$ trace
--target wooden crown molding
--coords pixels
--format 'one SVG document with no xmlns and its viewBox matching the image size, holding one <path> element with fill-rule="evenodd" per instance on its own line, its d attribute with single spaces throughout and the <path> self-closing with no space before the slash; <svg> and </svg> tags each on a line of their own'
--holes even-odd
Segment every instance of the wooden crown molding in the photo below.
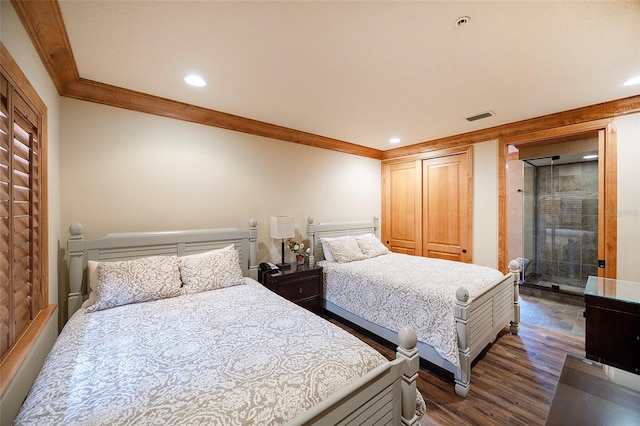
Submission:
<svg viewBox="0 0 640 426">
<path fill-rule="evenodd" d="M 586 123 L 634 113 L 640 112 L 640 95 L 611 101 L 561 112 L 471 132 L 384 151 L 383 160 L 402 157 L 436 149 L 450 148 L 462 145 L 488 141 L 490 140 L 508 138 L 516 140 L 519 135 L 582 123 Z"/>
<path fill-rule="evenodd" d="M 382 151 L 343 141 L 209 109 L 81 78 L 78 72 L 60 9 L 57 0 L 12 0 L 13 5 L 42 60 L 60 95 L 73 98 L 206 125 L 335 151 L 376 159 L 382 159 Z"/>
<path fill-rule="evenodd" d="M 265 137 L 295 143 L 376 159 L 382 159 L 382 151 L 330 138 L 247 118 L 143 93 L 94 81 L 81 78 L 77 81 L 66 86 L 63 96 L 161 116 Z"/>
<path fill-rule="evenodd" d="M 79 75 L 62 16 L 57 0 L 36 1 L 22 0 L 12 0 L 13 5 L 25 29 L 29 35 L 60 96 L 64 94 L 66 86 L 79 80 Z"/>
<path fill-rule="evenodd" d="M 57 0 L 11 0 L 17 13 L 36 48 L 60 95 L 73 98 L 231 130 L 381 160 L 398 158 L 438 149 L 445 149 L 552 128 L 640 112 L 640 95 L 584 107 L 503 125 L 384 151 L 251 119 L 222 112 L 80 78 Z"/>
</svg>

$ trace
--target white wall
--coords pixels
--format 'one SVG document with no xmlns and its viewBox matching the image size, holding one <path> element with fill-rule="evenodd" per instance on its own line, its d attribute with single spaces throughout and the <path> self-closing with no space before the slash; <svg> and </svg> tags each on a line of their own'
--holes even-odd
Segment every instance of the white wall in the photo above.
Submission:
<svg viewBox="0 0 640 426">
<path fill-rule="evenodd" d="M 498 267 L 498 163 L 498 140 L 493 140 L 485 142 L 474 144 L 473 149 L 473 256 L 473 263 L 496 268 Z"/>
<path fill-rule="evenodd" d="M 49 303 L 58 303 L 58 272 L 60 233 L 60 211 L 59 126 L 60 117 L 59 96 L 29 38 L 9 1 L 0 1 L 0 39 L 45 103 L 48 109 L 48 188 L 49 200 L 48 204 L 49 226 Z M 10 424 L 41 366 L 57 333 L 58 317 L 56 311 L 33 350 L 0 401 L 0 421 L 1 425 Z"/>
<path fill-rule="evenodd" d="M 269 217 L 274 214 L 295 216 L 298 236 L 306 236 L 306 217 L 312 215 L 316 221 L 363 220 L 380 214 L 381 161 L 156 116 L 65 98 L 61 102 L 63 121 L 61 133 L 64 142 L 61 150 L 62 220 L 65 230 L 71 222 L 78 221 L 84 224 L 85 238 L 95 238 L 110 232 L 164 230 L 215 227 L 235 227 L 247 230 L 250 217 L 258 219 L 259 243 L 258 260 L 280 260 L 280 242 L 269 238 Z"/>
<path fill-rule="evenodd" d="M 640 149 L 640 114 L 626 116 L 617 118 L 613 121 L 617 132 L 618 173 L 617 221 L 618 225 L 617 278 L 623 280 L 640 282 Z"/>
</svg>

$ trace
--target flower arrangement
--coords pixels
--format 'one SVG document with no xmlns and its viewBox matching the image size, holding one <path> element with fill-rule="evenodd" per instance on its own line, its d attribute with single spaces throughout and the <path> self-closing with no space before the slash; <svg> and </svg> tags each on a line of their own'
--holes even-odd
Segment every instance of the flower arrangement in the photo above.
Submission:
<svg viewBox="0 0 640 426">
<path fill-rule="evenodd" d="M 291 251 L 297 256 L 302 256 L 306 257 L 309 256 L 311 250 L 310 247 L 305 247 L 304 243 L 302 242 L 297 242 L 294 240 L 290 239 L 288 243 L 288 246 Z"/>
</svg>

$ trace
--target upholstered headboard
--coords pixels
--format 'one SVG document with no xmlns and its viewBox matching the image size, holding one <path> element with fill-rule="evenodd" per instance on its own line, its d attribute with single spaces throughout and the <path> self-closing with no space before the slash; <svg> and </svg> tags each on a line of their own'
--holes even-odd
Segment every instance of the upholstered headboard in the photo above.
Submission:
<svg viewBox="0 0 640 426">
<path fill-rule="evenodd" d="M 315 225 L 313 217 L 307 217 L 307 236 L 309 240 L 311 251 L 309 258 L 309 264 L 313 265 L 317 262 L 325 259 L 320 238 L 332 238 L 344 236 L 357 236 L 372 233 L 379 237 L 378 231 L 379 229 L 379 221 L 378 217 L 374 217 L 372 221 L 329 222 Z"/>
<path fill-rule="evenodd" d="M 257 221 L 251 218 L 248 231 L 242 231 L 236 228 L 225 228 L 156 232 L 115 233 L 93 240 L 84 240 L 83 235 L 83 226 L 76 222 L 69 226 L 70 235 L 67 245 L 69 260 L 69 271 L 68 318 L 79 309 L 88 293 L 86 268 L 88 260 L 101 261 L 114 261 L 127 260 L 149 256 L 175 255 L 182 256 L 223 248 L 233 243 L 240 256 L 241 266 L 244 275 L 257 279 L 257 267 L 256 263 Z"/>
</svg>

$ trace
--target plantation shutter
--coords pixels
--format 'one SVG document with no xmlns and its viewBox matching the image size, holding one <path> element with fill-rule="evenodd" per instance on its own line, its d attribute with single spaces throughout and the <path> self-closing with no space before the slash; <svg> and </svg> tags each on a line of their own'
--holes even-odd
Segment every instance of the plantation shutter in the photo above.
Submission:
<svg viewBox="0 0 640 426">
<path fill-rule="evenodd" d="M 10 198 L 9 193 L 10 177 L 9 168 L 9 130 L 8 95 L 8 84 L 5 78 L 0 74 L 0 243 L 2 256 L 0 259 L 0 354 L 5 354 L 11 344 L 10 321 L 10 317 L 9 312 L 11 309 L 9 256 L 10 239 L 9 228 L 9 202 Z"/>
<path fill-rule="evenodd" d="M 40 198 L 41 192 L 40 159 L 41 151 L 39 136 L 39 116 L 2 77 L 0 81 L 1 104 L 0 109 L 0 221 L 0 244 L 2 248 L 0 295 L 0 348 L 2 358 L 24 331 L 40 309 L 42 301 L 41 252 L 41 211 Z"/>
</svg>

